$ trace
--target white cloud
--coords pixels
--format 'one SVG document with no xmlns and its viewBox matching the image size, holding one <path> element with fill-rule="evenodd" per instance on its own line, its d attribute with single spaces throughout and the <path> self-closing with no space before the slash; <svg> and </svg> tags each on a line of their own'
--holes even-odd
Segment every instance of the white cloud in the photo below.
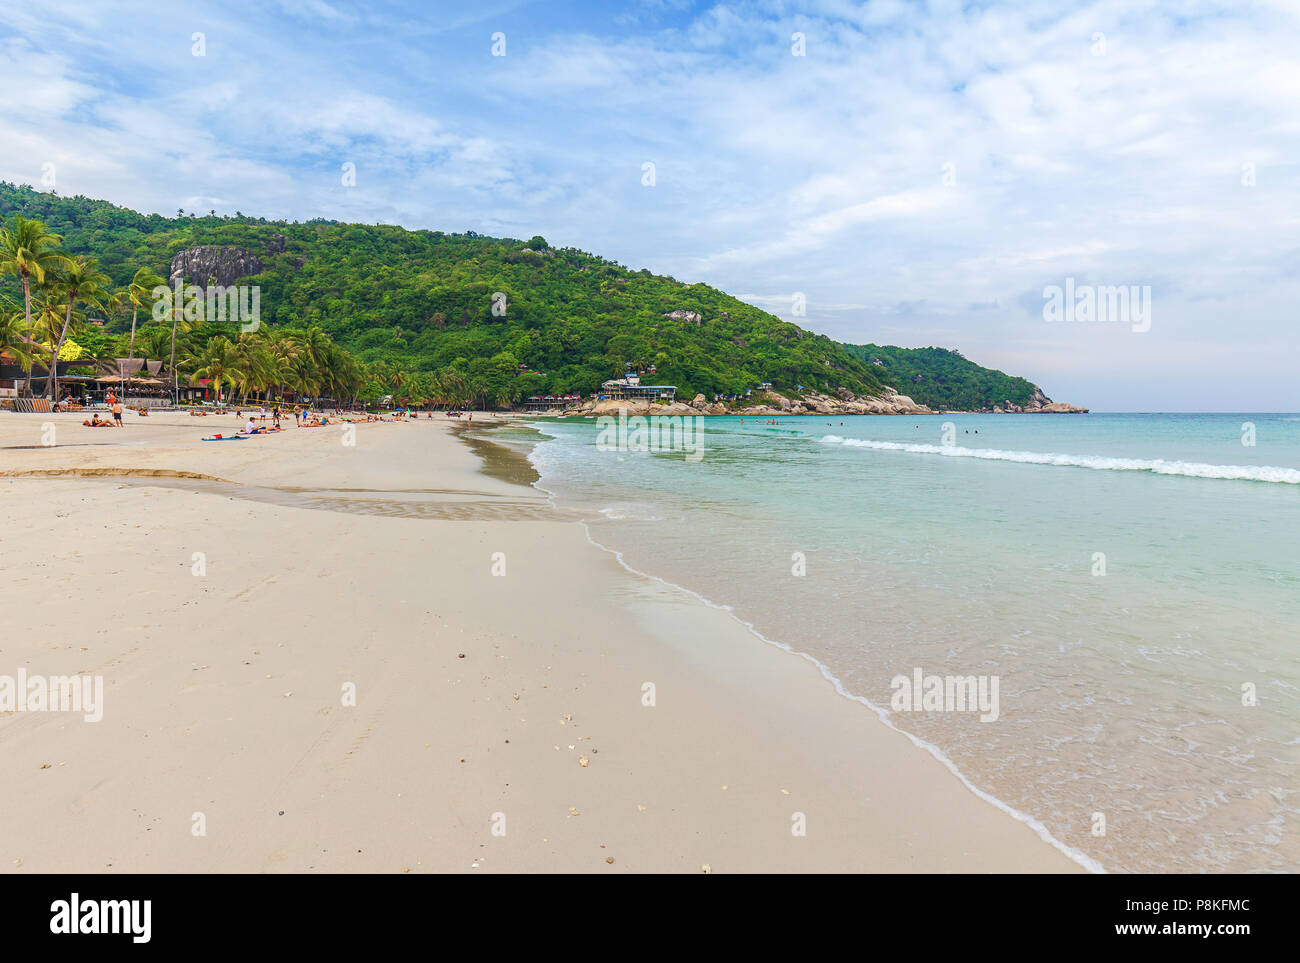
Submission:
<svg viewBox="0 0 1300 963">
<path fill-rule="evenodd" d="M 624 262 L 735 291 L 805 291 L 811 327 L 856 340 L 944 343 L 1045 384 L 1092 368 L 1148 385 L 1152 368 L 1235 384 L 1247 409 L 1251 385 L 1300 348 L 1294 317 L 1297 208 L 1300 186 L 1300 8 L 1287 0 L 1262 1 L 1246 11 L 1225 0 L 1146 3 L 1038 0 L 992 5 L 822 2 L 793 5 L 741 0 L 694 13 L 679 3 L 644 4 L 620 18 L 595 7 L 567 21 L 512 2 L 478 5 L 452 19 L 431 17 L 417 4 L 359 5 L 339 0 L 284 0 L 272 8 L 237 0 L 218 19 L 194 4 L 127 4 L 112 17 L 95 3 L 62 0 L 39 12 L 16 8 L 0 45 L 0 83 L 13 92 L 0 119 L 0 177 L 37 183 L 43 161 L 57 163 L 60 192 L 78 191 L 151 211 L 225 204 L 249 213 L 396 220 L 409 226 L 547 236 Z M 1118 353 L 1112 335 L 1038 325 L 1024 299 L 1066 276 L 1161 286 L 1160 316 L 1142 344 Z M 342 189 L 337 169 L 346 160 L 358 164 L 358 187 Z M 190 56 L 191 31 L 208 32 L 208 58 Z M 509 56 L 490 57 L 489 33 L 507 32 Z M 806 34 L 807 56 L 791 56 L 790 33 Z M 656 186 L 641 186 L 641 164 L 656 163 Z M 1223 315 L 1248 310 L 1250 325 L 1223 324 Z M 1243 165 L 1254 164 L 1255 186 L 1242 185 Z M 1094 56 L 1094 33 L 1105 34 L 1105 55 Z"/>
</svg>

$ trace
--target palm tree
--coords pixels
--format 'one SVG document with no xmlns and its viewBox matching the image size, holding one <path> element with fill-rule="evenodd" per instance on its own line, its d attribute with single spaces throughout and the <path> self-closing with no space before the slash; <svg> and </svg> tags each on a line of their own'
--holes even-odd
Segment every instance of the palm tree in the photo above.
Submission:
<svg viewBox="0 0 1300 963">
<path fill-rule="evenodd" d="M 185 361 L 186 367 L 191 369 L 194 376 L 210 379 L 216 393 L 216 400 L 220 403 L 222 384 L 228 382 L 233 386 L 239 380 L 246 377 L 246 372 L 240 368 L 232 343 L 222 335 L 208 340 L 197 353 L 190 355 Z"/>
<path fill-rule="evenodd" d="M 450 367 L 446 367 L 434 372 L 431 378 L 434 389 L 443 400 L 457 406 L 462 406 L 467 403 L 471 395 L 471 388 L 464 376 L 457 369 Z"/>
<path fill-rule="evenodd" d="M 315 396 L 320 396 L 328 384 L 330 353 L 333 346 L 329 335 L 317 326 L 312 326 L 297 335 L 298 349 L 298 363 L 300 379 L 308 394 Z"/>
<path fill-rule="evenodd" d="M 283 331 L 272 331 L 264 329 L 258 334 L 263 337 L 266 351 L 269 379 L 267 386 L 267 396 L 270 401 L 272 388 L 283 388 L 289 386 L 297 353 L 296 341 L 288 334 Z"/>
<path fill-rule="evenodd" d="M 200 330 L 209 324 L 202 311 L 198 311 L 198 317 L 187 319 L 184 304 L 188 296 L 187 291 L 197 291 L 201 299 L 207 289 L 196 285 L 181 284 L 181 296 L 173 298 L 170 356 L 169 364 L 173 375 L 173 395 L 175 399 L 178 382 L 178 370 L 176 364 L 177 335 Z M 215 285 L 217 279 L 209 278 L 209 285 Z M 182 348 L 188 348 L 186 344 L 182 343 Z"/>
<path fill-rule="evenodd" d="M 20 280 L 24 296 L 25 321 L 28 328 L 32 327 L 31 302 L 31 280 L 34 276 L 38 284 L 44 283 L 46 271 L 57 267 L 65 259 L 56 249 L 62 241 L 60 236 L 49 232 L 43 222 L 16 215 L 12 222 L 0 229 L 0 274 L 15 274 Z"/>
<path fill-rule="evenodd" d="M 73 259 L 65 259 L 65 265 L 60 273 L 59 286 L 65 298 L 66 307 L 63 324 L 57 341 L 52 350 L 50 366 L 47 379 L 47 388 L 51 400 L 57 400 L 57 359 L 66 339 L 75 305 L 79 301 L 89 306 L 102 306 L 110 279 L 98 269 L 97 260 L 76 255 Z"/>
<path fill-rule="evenodd" d="M 386 385 L 387 393 L 391 394 L 395 405 L 400 404 L 401 393 L 407 379 L 407 373 L 400 368 L 396 368 L 391 371 Z"/>
<path fill-rule="evenodd" d="M 359 394 L 365 383 L 365 371 L 362 362 L 354 355 L 338 348 L 335 379 L 339 388 L 348 398 L 351 403 L 355 403 Z"/>
<path fill-rule="evenodd" d="M 116 321 L 124 306 L 128 301 L 128 290 L 122 289 L 114 291 L 103 300 L 104 319 L 110 332 L 116 325 Z M 112 349 L 114 354 L 121 353 L 115 340 Z M 119 361 L 118 366 L 118 376 L 123 375 L 122 367 Z"/>
<path fill-rule="evenodd" d="M 238 370 L 238 381 L 242 397 L 247 399 L 250 393 L 266 389 L 275 378 L 278 372 L 275 358 L 259 336 L 255 333 L 246 332 L 240 334 L 232 349 L 232 365 Z"/>
<path fill-rule="evenodd" d="M 23 312 L 16 311 L 0 319 L 0 355 L 9 354 L 29 371 L 34 358 L 31 342 L 27 334 L 28 329 Z"/>
<path fill-rule="evenodd" d="M 31 302 L 32 321 L 27 333 L 32 339 L 33 356 L 38 348 L 47 351 L 57 341 L 64 312 L 64 294 L 52 272 L 47 277 L 46 282 L 38 285 Z M 49 374 L 47 369 L 46 380 L 46 388 L 49 383 Z M 37 394 L 32 387 L 32 396 Z"/>
<path fill-rule="evenodd" d="M 178 373 L 176 367 L 176 336 L 182 310 L 183 297 L 174 297 L 172 307 L 172 318 L 171 341 L 169 367 L 171 371 L 173 380 L 172 391 L 172 404 L 176 403 L 178 399 Z M 184 290 L 183 277 L 180 290 Z"/>
<path fill-rule="evenodd" d="M 313 366 L 320 370 L 325 368 L 332 343 L 329 335 L 317 326 L 311 326 L 305 331 L 299 333 L 298 340 L 303 353 Z"/>
<path fill-rule="evenodd" d="M 152 292 L 154 288 L 165 285 L 166 281 L 146 268 L 140 268 L 136 273 L 127 290 L 127 296 L 133 307 L 129 354 L 129 359 L 133 359 L 136 334 L 136 325 L 139 308 L 152 301 Z"/>
<path fill-rule="evenodd" d="M 139 340 L 143 355 L 147 358 L 160 359 L 167 350 L 169 331 L 165 326 L 159 324 L 147 326 L 141 330 Z"/>
</svg>

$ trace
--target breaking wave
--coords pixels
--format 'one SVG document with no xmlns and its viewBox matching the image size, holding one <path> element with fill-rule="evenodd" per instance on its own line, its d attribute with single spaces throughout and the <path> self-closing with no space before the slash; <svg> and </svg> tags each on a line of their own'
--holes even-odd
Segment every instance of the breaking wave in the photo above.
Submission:
<svg viewBox="0 0 1300 963">
<path fill-rule="evenodd" d="M 1162 475 L 1263 482 L 1300 485 L 1300 469 L 1269 466 L 1220 465 L 1159 459 L 1145 459 L 972 448 L 845 438 L 835 435 L 826 435 L 819 440 L 823 443 L 870 449 L 1031 464 L 1120 471 L 1144 471 Z"/>
</svg>

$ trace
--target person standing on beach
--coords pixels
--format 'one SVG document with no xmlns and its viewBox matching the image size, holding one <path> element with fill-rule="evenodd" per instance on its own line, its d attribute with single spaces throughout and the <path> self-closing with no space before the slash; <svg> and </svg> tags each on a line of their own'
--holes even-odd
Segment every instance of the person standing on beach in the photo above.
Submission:
<svg viewBox="0 0 1300 963">
<path fill-rule="evenodd" d="M 114 398 L 111 404 L 111 409 L 113 416 L 115 427 L 121 428 L 123 425 L 122 417 L 123 411 L 123 406 L 120 401 Z"/>
</svg>

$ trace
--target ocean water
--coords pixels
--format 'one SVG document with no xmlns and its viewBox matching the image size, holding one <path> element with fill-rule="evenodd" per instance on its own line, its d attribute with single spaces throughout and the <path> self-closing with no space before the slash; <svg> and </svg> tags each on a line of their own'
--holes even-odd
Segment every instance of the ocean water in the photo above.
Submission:
<svg viewBox="0 0 1300 963">
<path fill-rule="evenodd" d="M 829 676 L 827 699 L 852 696 L 940 754 L 980 794 L 1024 818 L 1085 865 L 1116 872 L 1296 871 L 1300 863 L 1300 415 L 1091 415 L 805 416 L 779 419 L 702 418 L 698 452 L 640 450 L 644 435 L 631 434 L 623 448 L 592 419 L 543 420 L 494 438 L 531 447 L 531 458 L 557 504 L 583 513 L 594 541 L 621 554 L 627 565 L 688 588 L 731 611 L 763 637 L 814 657 Z M 895 679 L 916 673 L 997 679 L 998 718 L 983 722 L 978 711 L 905 711 L 891 706 Z"/>
</svg>

